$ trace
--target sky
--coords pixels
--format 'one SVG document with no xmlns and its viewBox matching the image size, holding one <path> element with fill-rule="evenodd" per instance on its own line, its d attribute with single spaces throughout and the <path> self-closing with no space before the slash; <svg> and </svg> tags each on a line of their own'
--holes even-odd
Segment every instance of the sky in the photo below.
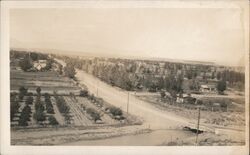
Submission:
<svg viewBox="0 0 250 155">
<path fill-rule="evenodd" d="M 211 61 L 219 64 L 230 65 L 242 65 L 244 61 L 244 35 L 243 26 L 241 20 L 241 12 L 239 9 L 219 8 L 140 8 L 98 8 L 50 9 L 12 9 L 10 12 L 10 48 L 40 49 L 54 49 L 72 52 L 83 52 L 104 55 L 111 55 L 142 57 L 166 58 L 186 60 L 205 61 Z"/>
</svg>

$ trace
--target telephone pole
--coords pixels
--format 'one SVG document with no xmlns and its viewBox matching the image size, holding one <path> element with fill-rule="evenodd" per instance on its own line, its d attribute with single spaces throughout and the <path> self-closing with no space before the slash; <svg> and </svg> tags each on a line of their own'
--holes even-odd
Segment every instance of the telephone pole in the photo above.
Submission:
<svg viewBox="0 0 250 155">
<path fill-rule="evenodd" d="M 196 139 L 196 145 L 198 145 L 198 137 L 199 131 L 200 117 L 200 107 L 198 107 L 198 119 L 197 126 Z"/>
<path fill-rule="evenodd" d="M 129 91 L 128 91 L 127 104 L 127 112 L 128 114 L 129 106 Z"/>
<path fill-rule="evenodd" d="M 97 92 L 96 93 L 98 98 L 98 92 L 99 82 L 97 78 Z"/>
</svg>

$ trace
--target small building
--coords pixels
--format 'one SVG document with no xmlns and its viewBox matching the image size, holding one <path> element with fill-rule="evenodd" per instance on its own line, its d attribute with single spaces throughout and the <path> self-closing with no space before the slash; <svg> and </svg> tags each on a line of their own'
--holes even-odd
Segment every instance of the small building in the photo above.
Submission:
<svg viewBox="0 0 250 155">
<path fill-rule="evenodd" d="M 47 64 L 47 60 L 37 60 L 39 61 L 35 61 L 33 64 L 33 66 L 36 70 L 40 71 L 41 69 L 45 68 Z"/>
<path fill-rule="evenodd" d="M 212 92 L 216 92 L 216 90 L 217 90 L 215 85 L 201 85 L 200 87 L 200 91 L 203 92 L 209 93 Z"/>
<path fill-rule="evenodd" d="M 196 98 L 192 97 L 191 94 L 181 94 L 183 95 L 177 94 L 176 102 L 178 103 L 182 103 L 195 104 L 196 100 Z"/>
<path fill-rule="evenodd" d="M 219 103 L 213 103 L 211 108 L 213 108 L 210 110 L 215 111 L 220 111 L 221 109 L 221 104 Z"/>
</svg>

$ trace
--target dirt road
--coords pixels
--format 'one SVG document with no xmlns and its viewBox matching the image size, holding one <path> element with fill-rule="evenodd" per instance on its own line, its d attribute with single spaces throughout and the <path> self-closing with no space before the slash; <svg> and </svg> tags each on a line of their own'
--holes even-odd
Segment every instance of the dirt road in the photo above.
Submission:
<svg viewBox="0 0 250 155">
<path fill-rule="evenodd" d="M 94 94 L 97 96 L 102 98 L 111 104 L 121 108 L 123 111 L 127 112 L 127 110 L 131 114 L 141 117 L 144 121 L 144 125 L 148 128 L 149 127 L 152 129 L 163 129 L 176 128 L 185 126 L 189 126 L 196 127 L 196 120 L 192 120 L 175 115 L 159 109 L 147 102 L 140 100 L 133 95 L 134 92 L 128 92 L 123 90 L 116 87 L 113 87 L 109 85 L 97 78 L 92 75 L 85 72 L 77 69 L 77 73 L 76 76 L 80 83 L 86 85 L 88 88 L 89 92 Z M 200 127 L 201 130 L 211 130 L 215 131 L 216 129 L 214 126 L 209 126 L 201 124 Z M 58 62 L 65 66 L 65 64 L 62 60 L 54 59 Z M 231 131 L 230 130 L 234 131 L 234 129 L 223 129 L 219 128 L 217 129 Z M 198 111 L 197 114 L 198 116 Z"/>
<path fill-rule="evenodd" d="M 77 70 L 76 78 L 80 80 L 79 81 L 84 84 L 88 87 L 89 91 L 97 96 L 102 98 L 108 102 L 116 106 L 121 108 L 123 111 L 127 112 L 128 108 L 128 112 L 134 115 L 141 117 L 145 122 L 144 124 L 151 127 L 153 129 L 166 128 L 186 125 L 188 122 L 188 120 L 179 117 L 173 116 L 157 109 L 148 103 L 140 100 L 133 96 L 134 95 L 131 94 L 135 92 L 128 92 L 111 86 L 101 81 L 95 77 L 91 75 L 86 73 L 83 71 Z"/>
</svg>

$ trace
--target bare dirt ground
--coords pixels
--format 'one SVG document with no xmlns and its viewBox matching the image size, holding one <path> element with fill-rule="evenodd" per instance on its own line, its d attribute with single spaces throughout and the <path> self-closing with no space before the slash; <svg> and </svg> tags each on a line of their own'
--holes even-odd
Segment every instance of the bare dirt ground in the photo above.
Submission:
<svg viewBox="0 0 250 155">
<path fill-rule="evenodd" d="M 150 129 L 145 129 L 145 127 L 141 126 L 137 125 L 139 126 L 113 126 L 91 127 L 64 127 L 54 128 L 56 127 L 50 128 L 43 128 L 17 129 L 19 130 L 12 129 L 11 136 L 11 144 L 14 145 L 57 145 L 84 140 L 91 140 L 108 138 L 127 135 L 133 135 L 146 133 L 150 132 Z"/>
<path fill-rule="evenodd" d="M 228 112 L 216 111 L 210 111 L 202 110 L 201 113 L 201 122 L 205 124 L 221 127 L 236 128 L 234 129 L 244 130 L 245 126 L 245 115 L 244 108 L 237 104 L 238 105 L 235 105 L 240 107 L 236 107 L 234 106 L 229 108 L 231 108 Z M 159 94 L 153 93 L 154 94 L 137 93 L 135 96 L 141 100 L 150 102 L 152 105 L 163 111 L 187 118 L 191 120 L 193 120 L 197 119 L 198 111 L 195 109 L 188 109 L 184 107 L 171 105 L 167 103 L 161 102 L 161 98 Z M 218 98 L 218 97 L 219 96 L 215 97 Z"/>
</svg>

